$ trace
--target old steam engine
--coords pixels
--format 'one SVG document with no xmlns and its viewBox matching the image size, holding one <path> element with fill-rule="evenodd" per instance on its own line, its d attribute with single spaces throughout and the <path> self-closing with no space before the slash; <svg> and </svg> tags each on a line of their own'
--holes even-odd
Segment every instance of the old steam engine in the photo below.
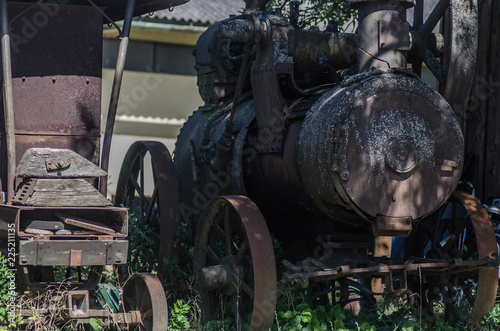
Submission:
<svg viewBox="0 0 500 331">
<path fill-rule="evenodd" d="M 349 5 L 359 11 L 359 34 L 337 33 L 332 25 L 323 30 L 302 30 L 297 27 L 298 6 L 292 1 L 290 21 L 278 11 L 264 11 L 265 1 L 248 1 L 244 13 L 211 26 L 199 40 L 195 51 L 199 90 L 205 104 L 190 117 L 182 129 L 176 145 L 174 164 L 179 190 L 179 208 L 169 209 L 189 225 L 195 241 L 194 261 L 195 277 L 206 319 L 218 318 L 231 303 L 238 325 L 251 310 L 251 328 L 256 330 L 272 326 L 276 301 L 277 270 L 271 233 L 281 244 L 279 269 L 284 278 L 321 289 L 339 287 L 338 299 L 345 304 L 359 298 L 350 308 L 357 309 L 360 301 L 376 298 L 383 291 L 412 301 L 414 292 L 425 293 L 418 299 L 430 314 L 435 300 L 455 299 L 473 279 L 479 279 L 475 300 L 470 295 L 471 319 L 481 318 L 493 305 L 498 281 L 497 250 L 488 216 L 474 197 L 455 190 L 460 180 L 464 159 L 464 140 L 460 125 L 471 84 L 477 46 L 477 2 L 466 0 L 441 1 L 425 21 L 423 14 L 423 1 L 416 1 L 412 27 L 407 21 L 406 10 L 415 6 L 415 0 L 351 0 Z M 391 258 L 391 241 L 394 236 L 406 237 L 405 257 Z M 420 79 L 423 61 L 439 81 L 439 93 Z M 460 318 L 454 305 L 446 304 L 447 315 Z M 443 33 L 432 32 L 439 21 L 443 27 Z"/>
</svg>

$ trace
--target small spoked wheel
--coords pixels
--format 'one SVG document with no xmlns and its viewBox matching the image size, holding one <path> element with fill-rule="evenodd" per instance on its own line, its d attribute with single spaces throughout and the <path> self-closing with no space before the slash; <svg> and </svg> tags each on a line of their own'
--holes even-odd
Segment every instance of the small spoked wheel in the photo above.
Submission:
<svg viewBox="0 0 500 331">
<path fill-rule="evenodd" d="M 460 271 L 460 269 L 447 272 L 426 273 L 423 277 L 413 280 L 412 291 L 419 294 L 421 304 L 424 312 L 431 316 L 435 316 L 440 312 L 444 313 L 444 318 L 453 323 L 461 322 L 478 323 L 493 308 L 498 284 L 498 268 L 496 255 L 497 249 L 493 226 L 487 213 L 480 201 L 468 193 L 456 191 L 448 203 L 437 212 L 419 223 L 413 233 L 407 240 L 406 256 L 422 257 L 426 259 L 468 261 L 490 259 L 491 263 L 482 265 L 475 270 Z"/>
<path fill-rule="evenodd" d="M 233 327 L 238 330 L 248 324 L 251 330 L 267 330 L 272 326 L 276 304 L 276 267 L 273 247 L 270 235 L 265 221 L 257 206 L 249 199 L 243 196 L 228 196 L 213 199 L 207 206 L 202 214 L 197 230 L 194 251 L 194 265 L 196 286 L 201 298 L 202 313 L 205 321 L 218 320 L 234 317 Z"/>
<path fill-rule="evenodd" d="M 126 313 L 132 312 L 139 317 L 136 325 L 130 328 L 133 330 L 142 331 L 163 331 L 167 330 L 168 322 L 168 308 L 164 291 L 161 283 L 155 275 L 144 273 L 132 275 L 123 286 L 122 303 L 122 310 Z"/>
<path fill-rule="evenodd" d="M 130 213 L 136 217 L 138 228 L 150 227 L 154 229 L 160 233 L 159 250 L 159 264 L 165 259 L 170 260 L 175 258 L 174 244 L 176 233 L 180 223 L 180 216 L 178 211 L 179 201 L 175 169 L 168 150 L 162 143 L 153 141 L 137 141 L 130 147 L 124 159 L 117 184 L 117 190 L 115 200 L 115 205 L 122 205 L 130 208 Z"/>
</svg>

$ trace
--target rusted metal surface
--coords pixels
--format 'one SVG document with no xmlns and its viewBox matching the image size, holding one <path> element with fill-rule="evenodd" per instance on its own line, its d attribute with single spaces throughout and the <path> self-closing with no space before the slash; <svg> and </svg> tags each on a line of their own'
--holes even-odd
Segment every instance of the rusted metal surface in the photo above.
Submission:
<svg viewBox="0 0 500 331">
<path fill-rule="evenodd" d="M 409 30 L 409 26 L 406 20 L 406 9 L 414 5 L 414 0 L 383 1 L 355 0 L 350 2 L 351 7 L 358 9 L 359 33 L 358 58 L 358 72 L 365 72 L 374 69 L 406 68 L 407 60 L 407 51 L 410 47 Z"/>
<path fill-rule="evenodd" d="M 34 188 L 37 182 L 36 178 L 32 179 L 29 179 L 25 181 L 22 182 L 19 187 L 16 188 L 16 192 L 12 200 L 13 204 L 17 204 L 24 205 L 34 192 Z"/>
<path fill-rule="evenodd" d="M 66 76 L 53 74 L 49 76 L 24 78 L 16 77 L 13 82 L 15 115 L 15 128 L 17 134 L 41 134 L 64 135 L 98 135 L 100 131 L 100 108 L 101 78 L 86 76 Z M 30 49 L 30 53 L 38 50 Z M 26 71 L 22 76 L 29 75 Z M 57 95 L 61 97 L 53 97 Z"/>
<path fill-rule="evenodd" d="M 99 155 L 101 74 L 102 27 L 100 15 L 92 9 L 64 5 L 38 4 L 28 9 L 31 4 L 11 3 L 9 7 L 9 15 L 11 19 L 22 13 L 21 17 L 11 21 L 11 32 L 24 38 L 12 45 L 13 105 L 15 110 L 14 125 L 16 134 L 15 155 L 13 161 L 16 165 L 26 150 L 31 147 L 55 147 L 69 148 L 98 164 Z M 5 118 L 1 117 L 0 133 L 2 140 L 3 154 L 7 152 L 5 133 Z M 37 27 L 33 21 L 41 12 L 47 20 Z M 2 179 L 8 171 L 2 164 Z M 83 29 L 78 26 L 84 22 L 88 27 Z M 2 184 L 5 191 L 7 185 Z"/>
<path fill-rule="evenodd" d="M 298 282 L 302 284 L 306 284 L 315 279 L 320 281 L 335 280 L 340 278 L 354 275 L 359 276 L 363 274 L 381 275 L 387 273 L 397 271 L 403 271 L 416 274 L 421 271 L 424 274 L 433 275 L 446 273 L 448 274 L 461 273 L 472 270 L 493 269 L 499 264 L 494 258 L 488 257 L 483 259 L 468 261 L 463 261 L 460 259 L 452 259 L 444 261 L 434 262 L 426 262 L 424 258 L 421 262 L 419 259 L 410 259 L 411 263 L 395 264 L 390 264 L 389 260 L 374 266 L 359 268 L 352 268 L 348 265 L 343 265 L 326 268 L 318 268 L 317 266 L 305 268 L 295 266 L 296 269 L 290 268 L 288 264 L 284 263 L 290 271 L 284 274 L 289 279 Z"/>
<path fill-rule="evenodd" d="M 171 260 L 176 258 L 177 254 L 174 248 L 175 237 L 180 223 L 178 187 L 175 169 L 168 150 L 162 143 L 149 141 L 138 141 L 131 146 L 124 159 L 117 184 L 117 193 L 115 199 L 115 204 L 131 207 L 137 217 L 140 226 L 147 225 L 159 228 L 160 237 L 159 256 L 160 266 L 164 259 Z M 153 173 L 154 189 L 151 197 L 145 197 L 144 168 L 145 170 L 144 159 L 147 153 L 151 156 L 151 164 Z M 139 197 L 139 202 L 135 202 L 136 191 Z M 155 207 L 157 211 L 152 212 Z"/>
<path fill-rule="evenodd" d="M 16 134 L 16 153 L 19 158 L 18 163 L 24 154 L 31 148 L 44 148 L 48 146 L 52 149 L 68 149 L 73 151 L 95 164 L 97 166 L 99 159 L 99 149 L 100 151 L 99 143 L 100 139 L 99 135 L 66 135 L 38 134 L 35 133 L 31 134 Z M 99 171 L 100 175 L 102 175 L 103 171 Z"/>
<path fill-rule="evenodd" d="M 163 287 L 161 283 L 155 275 L 144 273 L 135 274 L 124 283 L 122 298 L 123 304 L 122 308 L 124 313 L 133 312 L 138 312 L 140 330 L 155 331 L 163 331 L 168 329 L 168 307 Z"/>
<path fill-rule="evenodd" d="M 415 220 L 427 215 L 433 211 L 450 196 L 458 182 L 463 161 L 463 137 L 451 109 L 435 91 L 411 76 L 401 75 L 390 75 L 375 71 L 349 81 L 345 81 L 340 88 L 329 93 L 306 115 L 299 141 L 299 160 L 301 176 L 308 179 L 304 184 L 304 188 L 318 204 L 322 211 L 330 215 L 334 213 L 331 205 L 336 203 L 338 196 L 353 209 L 362 215 L 394 217 L 410 217 Z M 442 170 L 443 160 L 455 161 L 456 166 Z M 338 146 L 331 143 L 331 137 L 338 131 Z"/>
<path fill-rule="evenodd" d="M 434 316 L 434 304 L 436 300 L 446 302 L 445 310 L 446 318 L 457 321 L 468 319 L 472 323 L 477 323 L 484 317 L 493 306 L 495 299 L 498 282 L 498 253 L 493 226 L 485 209 L 481 203 L 470 194 L 456 191 L 446 205 L 435 213 L 419 222 L 406 243 L 405 255 L 415 257 L 417 263 L 422 257 L 434 264 L 450 263 L 448 267 L 444 267 L 440 272 L 431 272 L 423 271 L 424 278 L 415 275 L 408 279 L 408 288 L 415 292 L 420 291 L 419 303 L 427 315 Z M 465 315 L 458 307 L 460 298 L 467 298 L 461 301 L 469 308 L 470 315 Z M 477 287 L 473 291 L 470 287 L 470 283 L 476 283 Z"/>
<path fill-rule="evenodd" d="M 493 225 L 487 212 L 480 201 L 468 193 L 458 191 L 454 193 L 454 198 L 458 200 L 459 204 L 464 206 L 470 218 L 474 229 L 477 248 L 478 259 L 493 259 L 496 263 L 488 267 L 480 269 L 477 282 L 476 299 L 471 314 L 470 319 L 479 324 L 485 315 L 486 316 L 493 307 L 496 296 L 496 290 L 498 286 L 498 250 Z"/>
<path fill-rule="evenodd" d="M 246 298 L 253 299 L 252 317 L 250 323 L 250 330 L 258 330 L 269 329 L 273 323 L 276 304 L 276 268 L 273 248 L 270 235 L 263 217 L 256 205 L 248 198 L 241 196 L 227 196 L 212 200 L 206 208 L 200 220 L 199 227 L 195 241 L 194 261 L 195 279 L 202 303 L 202 310 L 205 320 L 211 320 L 220 317 L 222 313 L 221 308 L 230 302 L 235 308 L 235 328 L 240 331 L 245 308 L 241 304 Z"/>
</svg>

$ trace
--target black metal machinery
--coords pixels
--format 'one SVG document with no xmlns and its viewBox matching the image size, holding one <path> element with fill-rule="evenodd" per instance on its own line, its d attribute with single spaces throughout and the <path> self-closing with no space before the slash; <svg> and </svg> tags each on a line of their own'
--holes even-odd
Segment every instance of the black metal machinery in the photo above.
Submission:
<svg viewBox="0 0 500 331">
<path fill-rule="evenodd" d="M 470 308 L 470 321 L 477 321 L 493 307 L 498 281 L 498 257 L 494 234 L 488 215 L 479 201 L 468 194 L 455 190 L 460 180 L 464 159 L 464 141 L 460 125 L 471 86 L 477 48 L 477 1 L 441 0 L 424 22 L 423 0 L 350 0 L 350 6 L 359 10 L 358 34 L 298 29 L 278 12 L 263 11 L 266 1 L 249 1 L 242 15 L 230 18 L 209 28 L 198 41 L 195 52 L 199 91 L 205 103 L 187 121 L 178 137 L 173 165 L 165 148 L 153 142 L 138 142 L 127 156 L 118 184 L 117 202 L 129 200 L 136 192 L 145 154 L 150 152 L 157 184 L 145 220 L 150 218 L 153 204 L 158 206 L 160 232 L 170 232 L 169 238 L 162 236 L 160 259 L 175 257 L 172 229 L 182 220 L 189 224 L 194 240 L 194 272 L 206 320 L 221 317 L 227 304 L 233 307 L 237 329 L 241 326 L 246 311 L 253 312 L 248 322 L 253 330 L 268 329 L 274 320 L 277 271 L 270 232 L 282 243 L 284 251 L 282 276 L 305 286 L 338 282 L 346 289 L 353 286 L 367 297 L 376 297 L 383 292 L 413 301 L 416 293 L 425 293 L 419 300 L 426 311 L 431 315 L 436 301 L 444 301 L 447 317 L 461 319 L 454 301 L 466 297 Z M 391 259 L 391 241 L 394 236 L 408 237 L 404 259 Z M 439 93 L 420 79 L 423 61 L 439 82 Z M 406 10 L 415 5 L 413 27 L 406 21 Z M 354 294 L 342 290 L 341 302 L 350 302 Z M 445 208 L 453 211 L 447 220 L 441 217 Z M 469 287 L 474 279 L 478 283 L 473 296 Z M 442 27 L 441 33 L 432 32 L 439 21 Z M 460 217 L 456 210 L 465 210 L 466 217 Z M 360 309 L 358 299 L 351 309 Z"/>
<path fill-rule="evenodd" d="M 23 309 L 19 312 L 23 318 L 42 316 L 57 306 L 61 309 L 61 325 L 83 328 L 93 318 L 102 319 L 104 327 L 117 326 L 145 330 L 166 330 L 168 309 L 161 282 L 152 274 L 137 274 L 130 278 L 124 286 L 121 303 L 115 312 L 103 308 L 93 294 L 97 288 L 104 266 L 127 263 L 128 210 L 124 208 L 114 207 L 106 197 L 107 162 L 130 31 L 132 17 L 156 10 L 168 8 L 188 2 L 183 0 L 152 1 L 132 0 L 125 1 L 109 0 L 94 2 L 90 0 L 50 1 L 14 1 L 0 0 L 2 31 L 2 112 L 0 129 L 1 153 L 0 177 L 2 196 L 0 207 L 0 248 L 8 259 L 9 267 L 16 270 L 16 287 L 32 294 L 55 290 L 52 306 L 45 310 Z M 102 26 L 107 23 L 116 25 L 120 33 L 120 47 L 102 153 L 100 143 L 102 46 Z M 113 21 L 124 19 L 123 32 Z"/>
</svg>

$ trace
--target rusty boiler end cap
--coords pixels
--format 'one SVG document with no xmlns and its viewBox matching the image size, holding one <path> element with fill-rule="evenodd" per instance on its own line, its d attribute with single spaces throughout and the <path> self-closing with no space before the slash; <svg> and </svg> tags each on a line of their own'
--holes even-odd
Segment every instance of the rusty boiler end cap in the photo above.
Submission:
<svg viewBox="0 0 500 331">
<path fill-rule="evenodd" d="M 384 0 L 349 0 L 348 3 L 350 8 L 356 9 L 363 5 L 372 4 L 389 4 L 397 6 L 402 6 L 405 8 L 410 8 L 415 6 L 415 0 L 390 0 L 392 1 Z"/>
<path fill-rule="evenodd" d="M 378 215 L 389 217 L 410 217 L 417 220 L 428 215 L 439 207 L 452 193 L 460 178 L 463 161 L 463 135 L 450 107 L 439 94 L 421 81 L 403 75 L 380 75 L 366 79 L 363 84 L 355 87 L 355 92 L 345 93 L 343 101 L 344 111 L 349 112 L 347 127 L 346 165 L 348 176 L 347 180 L 342 180 L 342 188 L 355 206 L 364 213 L 374 218 Z"/>
<path fill-rule="evenodd" d="M 398 138 L 389 143 L 385 156 L 385 162 L 389 169 L 397 173 L 402 174 L 407 174 L 412 171 L 416 167 L 417 163 L 417 153 L 414 145 L 410 142 L 402 138 Z"/>
</svg>

